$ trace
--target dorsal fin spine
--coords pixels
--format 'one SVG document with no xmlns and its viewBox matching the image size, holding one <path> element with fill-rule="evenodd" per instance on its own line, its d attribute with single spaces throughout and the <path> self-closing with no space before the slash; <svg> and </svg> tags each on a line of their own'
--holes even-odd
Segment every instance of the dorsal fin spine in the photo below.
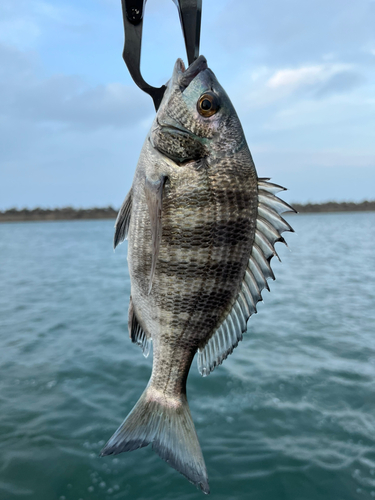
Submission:
<svg viewBox="0 0 375 500">
<path fill-rule="evenodd" d="M 253 297 L 255 303 L 254 306 L 258 302 L 262 300 L 261 292 L 257 282 L 250 269 L 248 267 L 245 272 L 245 274 L 244 278 L 245 282 L 248 286 L 252 297 Z"/>
<path fill-rule="evenodd" d="M 293 232 L 293 230 L 289 224 L 273 209 L 259 202 L 258 207 L 258 212 L 264 219 L 268 220 L 271 225 L 280 233 L 285 231 L 289 231 Z"/>
<path fill-rule="evenodd" d="M 212 342 L 211 342 L 207 344 L 207 349 L 206 353 L 207 359 L 207 367 L 209 371 L 210 372 L 212 368 L 212 354 L 211 350 Z"/>
<path fill-rule="evenodd" d="M 251 316 L 250 310 L 243 293 L 242 290 L 239 292 L 238 299 L 239 303 L 242 309 L 243 314 L 246 320 Z"/>
<path fill-rule="evenodd" d="M 217 337 L 218 339 L 219 348 L 220 356 L 220 362 L 221 362 L 225 353 L 225 345 L 222 326 L 220 326 Z"/>
<path fill-rule="evenodd" d="M 262 189 L 258 189 L 258 198 L 260 202 L 272 208 L 279 214 L 286 212 L 292 212 L 296 213 L 296 210 L 290 205 L 273 194 Z"/>
<path fill-rule="evenodd" d="M 241 334 L 245 331 L 246 331 L 246 324 L 245 315 L 243 312 L 239 303 L 239 300 L 237 300 L 233 306 L 235 311 L 236 311 L 238 320 L 239 322 Z"/>
<path fill-rule="evenodd" d="M 215 335 L 212 337 L 213 341 L 213 348 L 214 354 L 213 358 L 214 360 L 214 365 L 218 364 L 219 360 L 217 360 L 218 353 L 220 356 L 221 348 L 220 350 L 220 345 L 218 339 L 219 338 Z M 216 353 L 216 357 L 215 355 Z"/>
<path fill-rule="evenodd" d="M 228 324 L 230 335 L 232 339 L 232 344 L 233 348 L 237 346 L 238 344 L 236 332 L 236 328 L 235 324 L 233 320 L 232 314 L 229 314 L 228 317 Z"/>
<path fill-rule="evenodd" d="M 265 236 L 272 245 L 277 241 L 280 241 L 281 237 L 280 233 L 265 219 L 259 215 L 258 216 L 257 221 L 256 223 L 257 227 Z"/>
<path fill-rule="evenodd" d="M 272 258 L 272 256 L 276 256 L 277 257 L 279 261 L 281 261 L 274 247 L 259 229 L 256 229 L 255 236 L 255 241 L 263 251 L 263 252 L 268 259 Z"/>
<path fill-rule="evenodd" d="M 223 336 L 224 339 L 228 338 L 229 332 L 228 326 L 227 319 L 225 319 L 222 324 Z"/>
<path fill-rule="evenodd" d="M 277 184 L 276 184 L 268 182 L 269 179 L 263 178 L 265 179 L 258 179 L 258 188 L 264 189 L 265 190 L 270 193 L 274 194 L 281 191 L 285 191 L 287 189 Z"/>
<path fill-rule="evenodd" d="M 241 317 L 238 312 L 238 305 L 237 301 L 236 301 L 233 306 L 232 313 L 233 311 L 234 322 L 236 327 L 235 330 L 236 337 L 239 342 L 242 338 L 242 324 Z"/>
<path fill-rule="evenodd" d="M 256 305 L 253 297 L 246 282 L 244 281 L 243 280 L 242 287 L 242 292 L 245 298 L 246 303 L 249 309 L 249 312 L 250 316 L 255 313 L 257 313 Z"/>
<path fill-rule="evenodd" d="M 213 338 L 211 343 L 210 350 L 210 359 L 211 371 L 216 366 L 215 349 L 215 339 Z"/>
<path fill-rule="evenodd" d="M 258 284 L 260 290 L 264 288 L 268 289 L 269 291 L 269 287 L 267 282 L 258 264 L 254 258 L 252 254 L 249 260 L 249 267 Z"/>
<path fill-rule="evenodd" d="M 275 279 L 275 277 L 271 267 L 268 261 L 265 257 L 264 254 L 260 248 L 256 243 L 254 243 L 252 253 L 254 256 L 262 272 L 266 279 L 269 278 Z"/>
<path fill-rule="evenodd" d="M 223 329 L 222 325 L 221 325 L 218 332 L 218 337 L 219 347 L 221 355 L 223 355 L 225 348 L 223 333 Z"/>
</svg>

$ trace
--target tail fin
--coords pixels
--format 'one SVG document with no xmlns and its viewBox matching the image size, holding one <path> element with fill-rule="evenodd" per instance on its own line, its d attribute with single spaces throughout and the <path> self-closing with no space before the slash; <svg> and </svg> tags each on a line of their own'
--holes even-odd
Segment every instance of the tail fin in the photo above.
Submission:
<svg viewBox="0 0 375 500">
<path fill-rule="evenodd" d="M 101 452 L 101 456 L 116 454 L 126 451 L 131 451 L 151 444 L 156 453 L 170 465 L 182 474 L 191 482 L 201 489 L 206 494 L 210 493 L 206 468 L 187 401 L 186 397 L 183 393 L 179 399 L 168 398 L 154 390 L 152 386 L 148 386 L 133 409 L 122 424 L 110 439 Z"/>
</svg>

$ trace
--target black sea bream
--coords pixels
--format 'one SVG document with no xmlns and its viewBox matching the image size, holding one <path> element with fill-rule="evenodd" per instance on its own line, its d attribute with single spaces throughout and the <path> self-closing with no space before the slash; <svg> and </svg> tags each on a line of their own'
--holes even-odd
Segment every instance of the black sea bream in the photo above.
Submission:
<svg viewBox="0 0 375 500">
<path fill-rule="evenodd" d="M 274 243 L 283 240 L 280 233 L 293 230 L 279 214 L 293 209 L 273 194 L 284 189 L 258 177 L 239 119 L 227 95 L 208 66 L 205 58 L 201 55 L 186 71 L 181 60 L 177 61 L 162 102 L 142 150 L 131 189 L 119 213 L 116 223 L 115 246 L 127 236 L 129 241 L 128 258 L 131 281 L 131 293 L 129 309 L 129 332 L 132 341 L 140 345 L 147 357 L 152 339 L 153 345 L 153 366 L 151 378 L 144 392 L 131 412 L 103 449 L 102 455 L 131 451 L 152 443 L 153 449 L 165 460 L 205 492 L 209 493 L 207 472 L 186 398 L 186 382 L 192 361 L 197 352 L 199 372 L 205 377 L 230 354 L 242 338 L 248 318 L 254 313 L 263 289 L 268 287 L 267 278 L 275 279 L 269 263 L 275 254 Z"/>
</svg>

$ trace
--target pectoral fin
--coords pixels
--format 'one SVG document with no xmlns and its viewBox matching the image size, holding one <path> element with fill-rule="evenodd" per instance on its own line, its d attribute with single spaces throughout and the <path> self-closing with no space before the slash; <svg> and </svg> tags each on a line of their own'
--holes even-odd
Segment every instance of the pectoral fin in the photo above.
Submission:
<svg viewBox="0 0 375 500">
<path fill-rule="evenodd" d="M 145 183 L 145 193 L 150 217 L 152 242 L 152 260 L 150 278 L 148 294 L 150 294 L 152 287 L 152 283 L 157 261 L 159 251 L 162 232 L 162 222 L 161 218 L 162 214 L 163 188 L 167 177 L 163 175 L 155 181 L 149 180 L 146 176 Z"/>
<path fill-rule="evenodd" d="M 118 244 L 124 241 L 127 236 L 129 228 L 130 222 L 130 218 L 132 206 L 132 189 L 131 189 L 125 199 L 121 207 L 117 217 L 115 225 L 114 248 L 116 248 Z"/>
</svg>

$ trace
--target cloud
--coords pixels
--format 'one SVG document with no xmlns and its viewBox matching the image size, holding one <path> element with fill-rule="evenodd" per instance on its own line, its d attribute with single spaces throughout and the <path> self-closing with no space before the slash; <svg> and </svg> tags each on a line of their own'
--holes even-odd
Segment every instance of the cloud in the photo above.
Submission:
<svg viewBox="0 0 375 500">
<path fill-rule="evenodd" d="M 149 99 L 139 99 L 138 93 L 135 88 L 116 83 L 101 85 L 90 88 L 85 82 L 78 78 L 67 76 L 56 76 L 42 81 L 37 81 L 24 87 L 13 89 L 12 94 L 12 105 L 9 110 L 13 115 L 23 119 L 28 119 L 36 123 L 54 123 L 73 129 L 82 128 L 92 130 L 106 127 L 127 128 L 137 126 L 140 120 L 144 118 L 150 109 Z"/>
<path fill-rule="evenodd" d="M 282 98 L 298 91 L 301 96 L 301 91 L 308 92 L 313 92 L 312 96 L 316 98 L 325 98 L 331 95 L 345 93 L 357 87 L 363 83 L 364 77 L 357 71 L 353 70 L 353 65 L 332 63 L 310 66 L 305 66 L 293 69 L 282 69 L 275 72 L 268 80 L 266 85 L 270 90 L 275 92 L 272 100 L 276 98 Z"/>
<path fill-rule="evenodd" d="M 347 70 L 349 71 L 340 71 L 333 75 L 329 79 L 316 93 L 316 97 L 320 98 L 325 97 L 329 95 L 342 93 L 350 91 L 361 85 L 364 81 L 364 77 L 360 74 L 356 72 Z"/>
<path fill-rule="evenodd" d="M 332 63 L 334 64 L 325 64 L 310 66 L 305 66 L 294 69 L 284 69 L 276 71 L 267 82 L 267 87 L 272 90 L 279 91 L 279 97 L 283 97 L 288 94 L 295 92 L 304 88 L 308 90 L 313 90 L 315 97 L 322 98 L 329 95 L 341 93 L 349 91 L 357 87 L 363 82 L 364 78 L 358 71 L 354 71 L 353 65 Z"/>
<path fill-rule="evenodd" d="M 301 99 L 290 99 L 277 109 L 273 111 L 263 123 L 264 128 L 270 130 L 293 130 L 293 143 L 306 141 L 305 146 L 314 142 L 317 148 L 328 140 L 339 148 L 341 143 L 343 149 L 354 144 L 358 147 L 366 148 L 371 152 L 373 141 L 364 130 L 370 130 L 373 126 L 375 107 L 375 101 L 366 94 L 362 95 L 354 94 L 350 96 L 346 94 L 335 94 L 326 99 L 317 100 L 315 95 Z M 326 130 L 325 135 L 320 132 Z"/>
<path fill-rule="evenodd" d="M 232 0 L 225 3 L 224 7 L 218 11 L 216 16 L 210 12 L 215 40 L 220 46 L 220 50 L 231 54 L 231 57 L 244 60 L 253 65 L 262 63 L 271 66 L 288 63 L 295 65 L 305 64 L 307 60 L 320 60 L 324 53 L 334 53 L 338 59 L 347 62 L 358 62 L 358 54 L 353 50 L 353 46 L 360 46 L 373 41 L 375 21 L 375 3 L 367 0 L 312 0 L 308 2 L 297 0 L 289 0 L 285 3 L 278 0 L 269 0 L 265 2 L 240 2 Z"/>
<path fill-rule="evenodd" d="M 0 209 L 12 206 L 59 206 L 68 204 L 86 206 L 95 205 L 120 204 L 130 186 L 132 174 L 154 112 L 151 99 L 136 88 L 116 82 L 96 85 L 79 76 L 58 74 L 50 76 L 44 74 L 38 54 L 33 51 L 26 52 L 0 44 L 0 150 Z"/>
<path fill-rule="evenodd" d="M 345 65 L 317 65 L 313 66 L 306 66 L 295 69 L 285 69 L 279 70 L 268 80 L 267 84 L 271 89 L 285 88 L 289 88 L 290 90 L 294 90 L 302 86 L 309 86 L 318 84 L 323 82 L 330 78 L 334 74 L 346 67 Z"/>
<path fill-rule="evenodd" d="M 52 2 L 40 0 L 17 0 L 17 2 L 10 0 L 2 0 L 0 4 L 0 41 L 13 45 L 20 49 L 31 48 L 45 32 L 45 27 L 49 25 L 52 29 L 62 25 L 73 27 L 73 26 L 82 25 L 86 22 L 77 4 L 66 2 Z"/>
<path fill-rule="evenodd" d="M 328 99 L 339 94 L 346 95 L 364 83 L 367 78 L 361 73 L 361 69 L 352 64 L 347 64 L 336 62 L 320 62 L 320 64 L 306 65 L 293 68 L 289 67 L 273 69 L 269 67 L 262 66 L 251 70 L 246 70 L 239 74 L 237 78 L 229 87 L 230 95 L 241 95 L 241 108 L 245 113 L 249 113 L 256 109 L 273 109 L 274 113 L 280 112 L 280 107 L 290 106 L 304 100 Z M 232 98 L 236 103 L 236 97 Z"/>
<path fill-rule="evenodd" d="M 38 66 L 37 59 L 33 54 L 25 54 L 11 48 L 0 46 L 0 65 L 1 71 L 0 90 L 3 98 L 0 102 L 0 114 L 15 119 L 32 121 L 36 125 L 53 124 L 74 129 L 83 129 L 92 130 L 107 127 L 127 128 L 136 126 L 149 115 L 152 109 L 149 98 L 138 91 L 135 86 L 127 86 L 116 82 L 103 85 L 90 86 L 82 77 L 66 75 L 56 75 L 42 79 Z"/>
<path fill-rule="evenodd" d="M 1 0 L 0 5 L 0 108 L 0 203 L 3 208 L 15 205 L 73 205 L 120 204 L 130 184 L 143 142 L 154 113 L 151 99 L 135 86 L 122 61 L 123 33 L 121 3 L 117 0 L 94 0 L 90 2 L 67 0 Z M 370 171 L 374 156 L 375 99 L 374 43 L 375 3 L 367 0 L 313 0 L 309 2 L 272 0 L 256 3 L 231 0 L 204 0 L 202 23 L 201 50 L 234 104 L 244 128 L 260 174 L 275 174 L 275 181 L 289 185 L 288 174 L 299 182 L 299 200 L 310 197 L 315 165 L 324 175 L 324 169 L 335 170 L 337 189 L 341 186 L 341 167 L 346 165 L 347 187 L 356 175 L 356 164 Z M 156 85 L 164 83 L 169 77 L 176 58 L 185 54 L 177 10 L 170 0 L 147 1 L 142 52 L 142 71 L 146 81 Z M 362 189 L 370 189 L 370 182 L 358 181 L 358 198 Z M 351 198 L 352 194 L 346 187 L 341 196 Z M 325 189 L 327 198 L 333 183 Z"/>
</svg>

